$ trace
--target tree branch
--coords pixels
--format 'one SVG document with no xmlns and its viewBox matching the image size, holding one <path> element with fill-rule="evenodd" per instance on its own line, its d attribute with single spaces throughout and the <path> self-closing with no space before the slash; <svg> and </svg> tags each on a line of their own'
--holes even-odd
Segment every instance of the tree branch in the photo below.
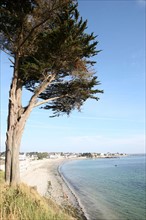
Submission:
<svg viewBox="0 0 146 220">
<path fill-rule="evenodd" d="M 38 102 L 33 106 L 36 107 L 37 107 L 46 103 L 50 101 L 51 101 L 61 98 L 66 97 L 64 96 L 60 96 L 56 97 L 50 98 L 40 102 Z"/>
<path fill-rule="evenodd" d="M 14 61 L 13 61 L 9 58 L 8 58 L 13 65 L 15 64 Z"/>
<path fill-rule="evenodd" d="M 38 97 L 47 87 L 54 79 L 55 78 L 55 74 L 52 74 L 51 78 L 50 76 L 46 77 L 46 79 L 44 79 L 44 81 L 39 85 L 34 94 L 30 99 L 28 106 L 27 105 L 26 110 L 25 112 L 29 111 L 30 108 L 32 108 L 36 107 L 37 103 L 36 101 Z"/>
<path fill-rule="evenodd" d="M 7 54 L 7 55 L 12 56 L 12 54 L 8 52 L 4 49 L 0 47 L 0 50 Z"/>
<path fill-rule="evenodd" d="M 60 6 L 56 6 L 58 7 L 54 8 L 48 12 L 49 16 L 46 16 L 48 17 L 33 27 L 26 37 L 20 45 L 19 44 L 18 51 L 20 48 L 27 40 L 35 30 L 36 29 L 46 22 L 48 19 L 49 21 L 49 19 L 51 16 L 53 11 L 58 10 L 56 9 L 60 8 Z"/>
</svg>

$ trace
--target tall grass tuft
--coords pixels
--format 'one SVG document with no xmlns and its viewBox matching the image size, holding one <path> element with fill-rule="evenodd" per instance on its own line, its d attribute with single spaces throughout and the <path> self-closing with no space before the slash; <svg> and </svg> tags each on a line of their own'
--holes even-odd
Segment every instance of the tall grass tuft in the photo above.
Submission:
<svg viewBox="0 0 146 220">
<path fill-rule="evenodd" d="M 19 185 L 15 187 L 10 187 L 1 182 L 0 181 L 1 186 L 0 193 L 0 220 L 73 220 L 74 218 L 64 213 L 62 209 L 50 200 L 40 196 L 35 189 L 34 189 L 23 184 Z M 1 172 L 0 176 L 2 176 Z"/>
</svg>

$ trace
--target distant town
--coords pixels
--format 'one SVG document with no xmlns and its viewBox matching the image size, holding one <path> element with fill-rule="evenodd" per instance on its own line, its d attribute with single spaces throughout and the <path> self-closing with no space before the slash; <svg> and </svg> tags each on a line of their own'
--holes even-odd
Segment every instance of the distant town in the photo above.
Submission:
<svg viewBox="0 0 146 220">
<path fill-rule="evenodd" d="M 36 162 L 39 160 L 54 159 L 84 159 L 88 158 L 92 159 L 105 158 L 118 158 L 123 157 L 128 155 L 124 153 L 109 153 L 111 152 L 105 153 L 89 153 L 91 152 L 83 153 L 73 153 L 69 152 L 65 153 L 61 152 L 49 152 L 51 153 L 45 152 L 28 152 L 26 153 L 22 152 L 19 154 L 20 168 L 20 172 L 23 171 L 27 170 L 30 166 L 30 165 L 36 161 Z M 5 170 L 5 152 L 1 152 L 0 155 L 0 170 Z"/>
<path fill-rule="evenodd" d="M 45 152 L 29 152 L 25 153 L 21 152 L 19 155 L 19 160 L 21 161 L 28 160 L 32 161 L 31 160 L 51 159 L 64 158 L 69 158 L 67 159 L 74 158 L 116 158 L 126 156 L 128 155 L 124 153 L 109 153 L 111 152 L 105 153 L 89 153 L 91 152 L 83 153 L 73 153 L 69 152 L 65 153 L 61 152 L 49 152 L 51 153 Z M 0 153 L 0 161 L 5 160 L 5 152 L 1 152 L 3 153 Z"/>
</svg>

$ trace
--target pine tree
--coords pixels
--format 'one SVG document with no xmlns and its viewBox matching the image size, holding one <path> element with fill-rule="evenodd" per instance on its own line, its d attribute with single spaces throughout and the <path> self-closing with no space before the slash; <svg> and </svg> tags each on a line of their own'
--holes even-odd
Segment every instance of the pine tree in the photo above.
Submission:
<svg viewBox="0 0 146 220">
<path fill-rule="evenodd" d="M 9 107 L 7 133 L 6 146 L 6 166 L 5 178 L 7 183 L 16 184 L 20 182 L 19 167 L 19 153 L 21 140 L 26 122 L 33 108 L 40 106 L 44 109 L 53 111 L 53 116 L 58 116 L 61 114 L 70 114 L 72 110 L 76 109 L 80 110 L 84 102 L 89 98 L 98 100 L 97 93 L 101 93 L 104 91 L 93 88 L 100 84 L 91 68 L 95 62 L 89 59 L 98 53 L 96 47 L 98 43 L 93 33 L 87 34 L 85 31 L 87 27 L 87 21 L 83 21 L 79 14 L 76 1 L 70 0 L 17 0 L 13 1 L 5 0 L 1 0 L 0 5 L 0 49 L 12 56 L 11 60 L 14 69 L 12 81 L 9 94 Z M 22 89 L 30 90 L 32 94 L 27 106 L 22 106 Z"/>
</svg>

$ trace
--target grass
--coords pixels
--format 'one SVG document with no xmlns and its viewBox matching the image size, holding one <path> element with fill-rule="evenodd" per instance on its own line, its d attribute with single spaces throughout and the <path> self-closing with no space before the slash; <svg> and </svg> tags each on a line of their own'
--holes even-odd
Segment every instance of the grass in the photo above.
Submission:
<svg viewBox="0 0 146 220">
<path fill-rule="evenodd" d="M 4 172 L 0 170 L 0 184 L 3 184 L 4 182 Z"/>
<path fill-rule="evenodd" d="M 43 197 L 42 197 L 38 194 L 36 190 L 23 184 L 19 185 L 16 187 L 10 187 L 4 184 L 4 174 L 1 170 L 0 172 L 0 203 L 0 220 L 73 220 L 74 218 L 67 214 L 58 206 L 52 201 Z"/>
</svg>

